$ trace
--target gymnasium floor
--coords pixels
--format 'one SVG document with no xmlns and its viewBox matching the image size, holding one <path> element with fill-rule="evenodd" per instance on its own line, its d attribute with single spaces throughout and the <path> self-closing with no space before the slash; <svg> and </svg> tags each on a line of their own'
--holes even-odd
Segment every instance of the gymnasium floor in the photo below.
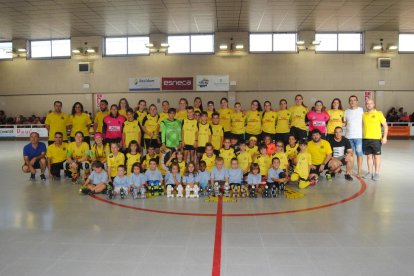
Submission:
<svg viewBox="0 0 414 276">
<path fill-rule="evenodd" d="M 119 206 L 91 197 L 78 195 L 79 187 L 67 181 L 28 182 L 29 175 L 21 174 L 22 147 L 26 142 L 0 141 L 0 173 L 1 177 L 0 208 L 0 275 L 220 275 L 256 275 L 413 275 L 414 263 L 414 170 L 412 165 L 414 158 L 414 141 L 394 140 L 384 147 L 382 180 L 378 182 L 354 180 L 346 183 L 342 174 L 332 182 L 321 181 L 319 185 L 305 190 L 303 198 L 295 199 L 280 198 L 274 199 L 240 199 L 237 203 L 223 202 L 206 202 L 202 199 L 159 198 L 142 200 L 117 199 L 112 202 L 126 206 Z"/>
</svg>

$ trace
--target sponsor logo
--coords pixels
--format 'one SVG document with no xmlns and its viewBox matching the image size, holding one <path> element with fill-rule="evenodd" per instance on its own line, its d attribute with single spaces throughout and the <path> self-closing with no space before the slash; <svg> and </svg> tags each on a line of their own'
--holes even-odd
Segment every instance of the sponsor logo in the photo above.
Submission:
<svg viewBox="0 0 414 276">
<path fill-rule="evenodd" d="M 185 77 L 181 78 L 162 78 L 162 90 L 193 90 L 193 78 L 191 77 Z"/>
<path fill-rule="evenodd" d="M 198 86 L 202 88 L 207 87 L 209 82 L 209 80 L 205 78 L 204 78 L 198 82 Z"/>
</svg>

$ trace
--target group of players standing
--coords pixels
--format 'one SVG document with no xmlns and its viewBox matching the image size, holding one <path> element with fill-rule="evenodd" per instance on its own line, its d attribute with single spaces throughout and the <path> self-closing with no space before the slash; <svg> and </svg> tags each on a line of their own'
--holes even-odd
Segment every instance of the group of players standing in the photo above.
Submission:
<svg viewBox="0 0 414 276">
<path fill-rule="evenodd" d="M 106 190 L 106 183 L 112 183 L 118 193 L 121 186 L 126 189 L 141 188 L 151 181 L 177 187 L 182 184 L 204 188 L 209 184 L 226 182 L 235 185 L 247 184 L 255 187 L 263 183 L 279 186 L 290 180 L 299 182 L 299 187 L 304 188 L 316 182 L 320 173 L 327 169 L 327 178 L 341 171 L 341 165 L 347 165 L 346 180 L 352 180 L 351 174 L 355 152 L 358 162 L 358 175 L 362 169 L 362 145 L 368 157 L 368 172 L 365 177 L 379 180 L 379 157 L 381 153 L 381 144 L 386 142 L 387 133 L 385 119 L 381 112 L 376 111 L 373 100 L 367 100 L 367 113 L 359 107 L 356 95 L 349 98 L 350 108 L 344 111 L 340 99 L 334 98 L 328 111 L 321 101 L 316 101 L 311 111 L 305 106 L 301 95 L 295 95 L 295 104 L 289 108 L 286 99 L 280 100 L 278 110 L 273 109 L 270 101 L 265 101 L 262 108 L 260 101 L 253 100 L 249 110 L 243 110 L 242 105 L 237 101 L 231 109 L 226 98 L 220 99 L 220 108 L 216 111 L 214 103 L 210 100 L 204 110 L 201 98 L 195 97 L 192 107 L 184 97 L 179 100 L 178 109 L 171 108 L 168 101 L 162 101 L 162 112 L 158 112 L 156 105 L 152 104 L 148 107 L 145 100 L 140 100 L 135 110 L 131 108 L 125 98 L 109 107 L 106 100 L 100 101 L 100 111 L 96 113 L 93 123 L 95 143 L 91 146 L 89 135 L 92 122 L 88 114 L 84 114 L 82 103 L 76 102 L 73 106 L 71 116 L 61 112 L 62 104 L 59 100 L 54 103 L 54 111 L 48 114 L 45 124 L 49 132 L 49 146 L 45 155 L 49 162 L 43 162 L 41 154 L 37 157 L 30 148 L 24 150 L 25 162 L 23 170 L 31 173 L 33 179 L 35 167 L 41 168 L 41 178 L 45 179 L 44 172 L 47 165 L 51 177 L 59 178 L 61 169 L 65 169 L 67 176 L 72 177 L 71 171 L 94 169 L 85 184 L 88 192 L 96 193 Z M 342 136 L 342 126 L 347 126 L 347 138 Z M 384 128 L 384 138 L 381 132 L 381 124 Z M 71 143 L 67 144 L 69 132 Z M 126 173 L 128 180 L 122 180 Z"/>
</svg>

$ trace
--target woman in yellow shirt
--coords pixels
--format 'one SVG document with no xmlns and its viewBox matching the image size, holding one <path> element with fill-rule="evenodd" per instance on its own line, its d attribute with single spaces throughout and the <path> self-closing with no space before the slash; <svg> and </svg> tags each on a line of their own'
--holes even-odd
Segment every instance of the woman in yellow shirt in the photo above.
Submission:
<svg viewBox="0 0 414 276">
<path fill-rule="evenodd" d="M 231 115 L 231 133 L 233 137 L 236 137 L 239 142 L 244 141 L 245 129 L 245 115 L 242 111 L 242 107 L 240 103 L 236 102 L 234 106 L 234 111 Z"/>
<path fill-rule="evenodd" d="M 245 133 L 246 131 L 245 139 L 248 140 L 253 136 L 257 138 L 260 138 L 261 130 L 261 122 L 262 108 L 260 102 L 257 100 L 253 100 L 251 103 L 251 110 L 246 112 L 246 126 Z"/>
<path fill-rule="evenodd" d="M 216 112 L 215 108 L 214 103 L 213 101 L 208 101 L 207 106 L 208 122 L 210 125 L 212 122 L 212 114 Z"/>
<path fill-rule="evenodd" d="M 75 181 L 79 178 L 80 170 L 84 170 L 84 175 L 90 169 L 88 160 L 89 154 L 89 146 L 84 140 L 83 134 L 80 130 L 74 134 L 74 141 L 69 144 L 67 150 L 67 155 L 65 169 L 66 167 L 66 174 L 68 177 L 72 177 L 72 180 Z"/>
<path fill-rule="evenodd" d="M 277 117 L 276 116 L 276 112 L 272 110 L 271 102 L 269 101 L 265 101 L 264 104 L 264 111 L 262 115 L 262 122 L 261 120 L 262 126 L 261 139 L 262 141 L 265 136 L 270 136 L 272 141 L 275 141 L 276 127 L 276 121 Z"/>
<path fill-rule="evenodd" d="M 71 130 L 70 141 L 73 142 L 75 141 L 75 134 L 78 132 L 82 132 L 83 136 L 83 141 L 87 143 L 90 147 L 90 143 L 89 128 L 92 123 L 92 122 L 88 114 L 84 113 L 84 109 L 82 104 L 79 102 L 75 102 L 72 108 L 72 113 L 69 117 L 69 121 L 68 125 L 71 125 Z"/>
<path fill-rule="evenodd" d="M 127 111 L 130 107 L 127 99 L 126 98 L 122 98 L 119 100 L 118 107 L 118 113 L 126 118 L 127 116 Z"/>
<path fill-rule="evenodd" d="M 147 114 L 146 105 L 146 101 L 144 100 L 139 100 L 139 101 L 136 108 L 136 114 L 135 116 L 137 120 L 138 118 L 138 122 L 142 125 L 142 122 L 144 118 Z M 142 142 L 141 145 L 143 145 Z"/>
<path fill-rule="evenodd" d="M 188 100 L 185 98 L 181 98 L 179 101 L 179 105 L 177 109 L 176 115 L 176 119 L 182 121 L 187 118 L 187 114 Z"/>
<path fill-rule="evenodd" d="M 308 110 L 308 109 L 303 103 L 303 96 L 299 94 L 295 96 L 295 105 L 290 107 L 289 110 L 291 112 L 290 121 L 291 125 L 290 134 L 291 132 L 295 136 L 298 141 L 303 139 L 307 137 L 307 128 L 305 120 Z"/>
<path fill-rule="evenodd" d="M 202 111 L 203 113 L 203 106 L 202 101 L 200 97 L 195 97 L 194 100 L 193 105 L 195 113 L 197 111 L 201 112 L 200 113 L 200 115 Z"/>
<path fill-rule="evenodd" d="M 344 111 L 342 108 L 341 100 L 338 98 L 334 98 L 331 104 L 331 109 L 326 112 L 329 114 L 329 120 L 327 124 L 327 140 L 329 140 L 333 139 L 334 135 L 334 131 L 336 127 L 341 127 L 343 126 L 344 116 Z"/>
<path fill-rule="evenodd" d="M 279 110 L 275 113 L 277 114 L 276 123 L 276 133 L 275 138 L 276 142 L 278 140 L 283 141 L 285 145 L 287 145 L 289 140 L 290 128 L 290 121 L 291 113 L 287 108 L 287 103 L 286 99 L 281 99 L 279 102 Z"/>
<path fill-rule="evenodd" d="M 224 137 L 226 138 L 230 138 L 231 136 L 231 115 L 233 112 L 234 111 L 230 108 L 229 107 L 227 98 L 222 98 L 220 101 L 220 103 L 221 107 L 219 111 L 220 117 L 220 125 L 222 125 L 224 130 Z"/>
</svg>

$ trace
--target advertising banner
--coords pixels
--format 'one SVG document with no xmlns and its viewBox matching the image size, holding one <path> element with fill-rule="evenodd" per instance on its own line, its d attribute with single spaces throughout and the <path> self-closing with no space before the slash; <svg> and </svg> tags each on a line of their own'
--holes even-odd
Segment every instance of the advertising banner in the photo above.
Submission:
<svg viewBox="0 0 414 276">
<path fill-rule="evenodd" d="M 196 90 L 199 91 L 229 91 L 229 75 L 197 75 L 196 78 Z"/>
<path fill-rule="evenodd" d="M 21 128 L 17 127 L 19 128 L 15 128 L 14 135 L 16 137 L 30 137 L 31 132 L 35 132 L 39 133 L 40 138 L 41 137 L 48 137 L 48 132 L 46 128 Z"/>
<path fill-rule="evenodd" d="M 193 90 L 193 77 L 163 77 L 162 80 L 162 90 L 174 90 L 178 91 L 187 90 Z"/>
<path fill-rule="evenodd" d="M 160 82 L 160 77 L 139 77 L 137 78 L 129 78 L 129 91 L 159 91 L 161 87 Z"/>
<path fill-rule="evenodd" d="M 14 130 L 14 128 L 0 128 L 0 137 L 15 137 Z"/>
</svg>

